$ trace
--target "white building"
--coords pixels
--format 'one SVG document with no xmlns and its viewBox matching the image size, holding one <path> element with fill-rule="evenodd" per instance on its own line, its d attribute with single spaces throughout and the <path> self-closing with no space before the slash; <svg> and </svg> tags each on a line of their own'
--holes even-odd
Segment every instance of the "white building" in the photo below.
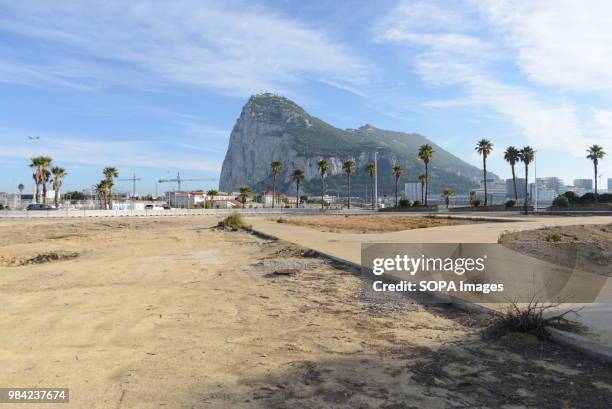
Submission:
<svg viewBox="0 0 612 409">
<path fill-rule="evenodd" d="M 405 198 L 412 202 L 419 201 L 420 203 L 421 199 L 421 191 L 422 191 L 420 182 L 409 182 L 404 184 L 404 190 L 405 190 L 404 194 Z"/>
<path fill-rule="evenodd" d="M 22 204 L 21 202 L 20 195 L 18 194 L 13 194 L 2 192 L 0 192 L 0 203 L 3 207 L 12 209 L 16 209 L 21 208 Z"/>
<path fill-rule="evenodd" d="M 500 204 L 505 202 L 506 198 L 506 182 L 492 179 L 487 179 L 487 188 L 488 204 Z M 484 202 L 484 184 L 485 183 L 481 182 L 481 186 L 473 191 L 477 192 L 476 193 L 476 198 L 477 198 Z"/>
</svg>

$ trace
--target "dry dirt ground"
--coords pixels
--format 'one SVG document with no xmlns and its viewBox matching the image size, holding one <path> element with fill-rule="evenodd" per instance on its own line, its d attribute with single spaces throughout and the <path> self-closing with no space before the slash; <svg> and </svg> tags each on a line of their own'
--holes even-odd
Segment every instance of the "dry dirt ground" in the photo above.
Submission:
<svg viewBox="0 0 612 409">
<path fill-rule="evenodd" d="M 2 341 L 0 345 L 0 385 L 4 387 L 70 387 L 71 402 L 61 408 L 364 408 L 455 408 L 460 407 L 523 408 L 608 408 L 612 398 L 612 369 L 572 351 L 532 337 L 512 334 L 493 341 L 480 336 L 482 318 L 439 306 L 413 303 L 405 297 L 375 297 L 358 274 L 282 242 L 265 240 L 243 232 L 231 233 L 210 229 L 216 222 L 214 218 L 186 218 L 0 222 L 0 293 Z"/>
<path fill-rule="evenodd" d="M 474 221 L 466 220 L 437 218 L 425 216 L 346 216 L 326 216 L 286 217 L 274 218 L 270 220 L 278 222 L 313 228 L 327 232 L 357 232 L 366 233 L 398 231 L 441 226 L 448 226 L 475 223 Z"/>
<path fill-rule="evenodd" d="M 540 229 L 503 233 L 498 241 L 518 251 L 546 261 L 567 266 L 574 266 L 578 269 L 607 276 L 612 278 L 612 224 L 605 224 L 601 225 L 584 225 L 549 227 Z"/>
</svg>

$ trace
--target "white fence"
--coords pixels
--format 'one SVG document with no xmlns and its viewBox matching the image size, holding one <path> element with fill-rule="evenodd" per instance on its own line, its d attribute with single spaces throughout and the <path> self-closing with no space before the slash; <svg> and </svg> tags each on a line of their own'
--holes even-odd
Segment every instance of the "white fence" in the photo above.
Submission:
<svg viewBox="0 0 612 409">
<path fill-rule="evenodd" d="M 242 209 L 175 209 L 153 210 L 83 210 L 67 209 L 34 211 L 18 210 L 0 210 L 0 218 L 7 219 L 62 218 L 114 217 L 155 217 L 188 216 L 222 216 L 237 212 L 246 216 L 289 215 L 354 215 L 375 214 L 375 211 L 362 209 L 324 210 L 317 208 L 270 208 Z"/>
</svg>

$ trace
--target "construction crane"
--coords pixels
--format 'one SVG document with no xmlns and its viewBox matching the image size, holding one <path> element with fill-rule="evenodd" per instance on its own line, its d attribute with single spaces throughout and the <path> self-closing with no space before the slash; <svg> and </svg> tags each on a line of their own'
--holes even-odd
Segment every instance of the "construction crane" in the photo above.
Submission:
<svg viewBox="0 0 612 409">
<path fill-rule="evenodd" d="M 181 188 L 181 184 L 184 182 L 209 182 L 218 181 L 218 179 L 182 179 L 179 171 L 176 178 L 172 179 L 162 179 L 158 180 L 158 183 L 172 183 L 176 182 L 178 185 L 178 192 L 182 191 Z"/>
<path fill-rule="evenodd" d="M 136 196 L 136 181 L 140 181 L 141 179 L 134 173 L 132 177 L 133 178 L 125 179 L 117 179 L 117 181 L 132 181 L 132 187 L 133 185 L 132 194 L 132 198 L 135 198 Z"/>
</svg>

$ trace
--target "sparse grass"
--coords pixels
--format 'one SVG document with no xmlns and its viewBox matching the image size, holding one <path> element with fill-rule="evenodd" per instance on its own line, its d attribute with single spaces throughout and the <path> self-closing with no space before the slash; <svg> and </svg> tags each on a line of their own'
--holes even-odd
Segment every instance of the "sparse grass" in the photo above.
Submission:
<svg viewBox="0 0 612 409">
<path fill-rule="evenodd" d="M 218 223 L 218 227 L 227 230 L 234 231 L 238 231 L 242 230 L 251 231 L 251 225 L 247 224 L 243 217 L 240 213 L 232 213 L 224 219 Z"/>
<path fill-rule="evenodd" d="M 523 304 L 522 303 L 512 302 L 503 313 L 493 316 L 485 332 L 486 334 L 497 338 L 512 332 L 525 333 L 534 335 L 541 339 L 548 338 L 549 334 L 546 329 L 550 327 L 576 331 L 580 329 L 578 324 L 565 318 L 569 313 L 577 313 L 577 310 L 567 310 L 558 314 L 545 317 L 545 312 L 560 305 L 556 303 L 541 303 L 533 298 L 529 303 Z"/>
<path fill-rule="evenodd" d="M 333 216 L 283 217 L 272 219 L 278 223 L 292 224 L 299 226 L 313 228 L 324 231 L 343 232 L 360 232 L 364 233 L 375 232 L 385 232 L 418 229 L 442 226 L 463 225 L 461 224 L 475 223 L 474 221 L 422 216 L 363 216 L 335 215 Z"/>
</svg>

